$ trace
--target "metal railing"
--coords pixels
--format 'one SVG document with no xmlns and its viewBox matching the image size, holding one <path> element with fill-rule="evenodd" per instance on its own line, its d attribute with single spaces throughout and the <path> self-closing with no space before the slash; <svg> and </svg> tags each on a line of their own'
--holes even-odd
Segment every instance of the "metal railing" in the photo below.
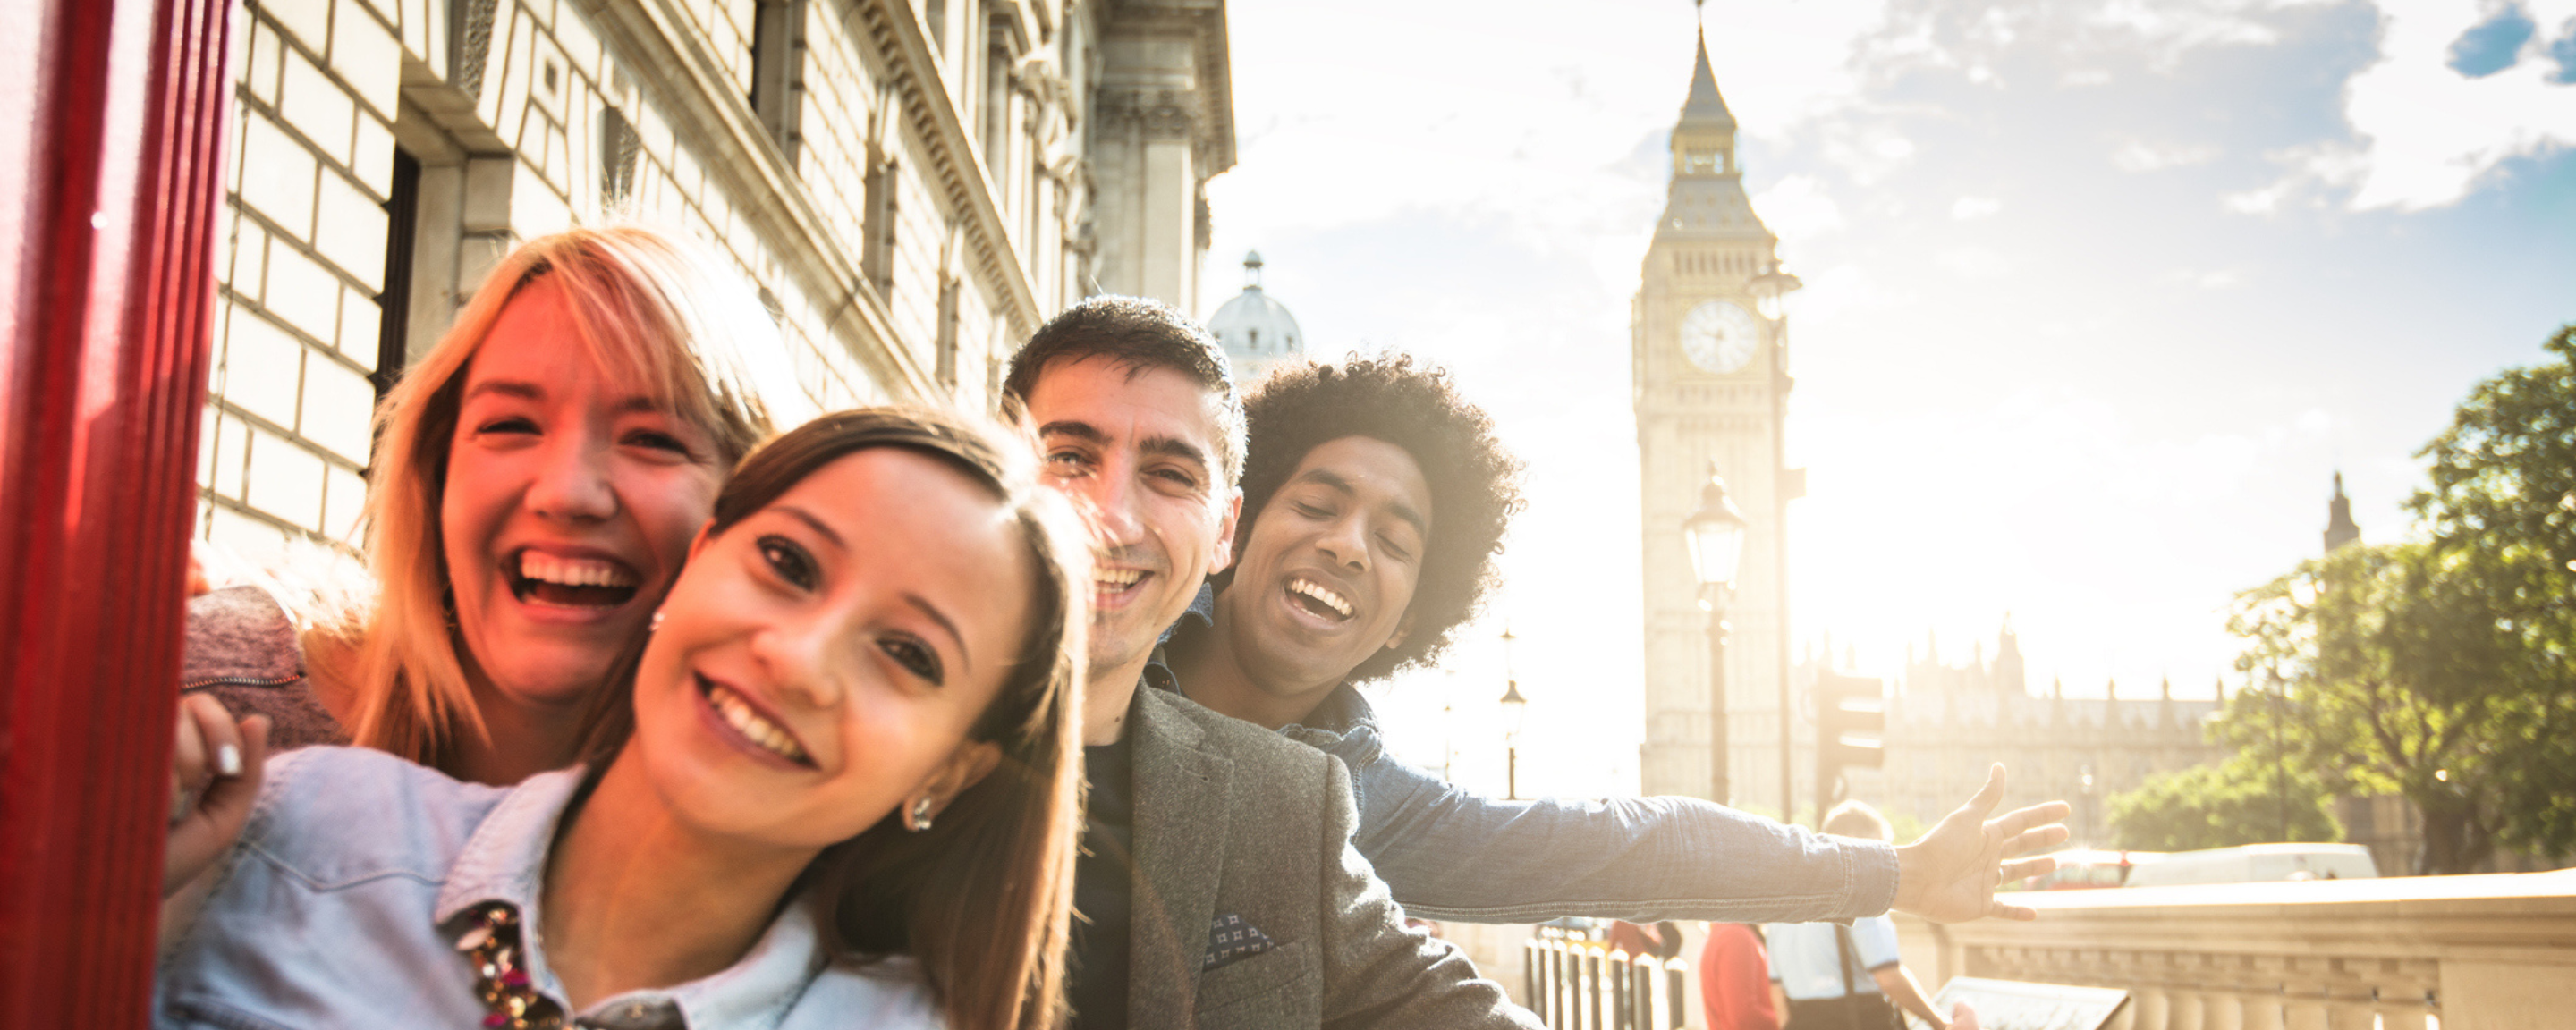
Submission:
<svg viewBox="0 0 2576 1030">
<path fill-rule="evenodd" d="M 2015 899 L 2041 909 L 2037 922 L 1982 921 L 1942 926 L 1899 915 L 1909 966 L 1941 977 L 1971 976 L 2128 989 L 2133 1002 L 2114 1030 L 2422 1030 L 2474 1030 L 2576 1026 L 2576 870 L 2548 873 L 2115 889 L 2024 894 Z"/>
<path fill-rule="evenodd" d="M 1685 1026 L 1690 1004 L 1689 964 L 1679 958 L 1665 960 L 1649 954 L 1631 956 L 1623 950 L 1613 950 L 1587 930 L 1542 926 L 1524 942 L 1523 987 L 1528 1004 L 1546 1026 L 1563 1030 L 1669 1030 Z"/>
</svg>

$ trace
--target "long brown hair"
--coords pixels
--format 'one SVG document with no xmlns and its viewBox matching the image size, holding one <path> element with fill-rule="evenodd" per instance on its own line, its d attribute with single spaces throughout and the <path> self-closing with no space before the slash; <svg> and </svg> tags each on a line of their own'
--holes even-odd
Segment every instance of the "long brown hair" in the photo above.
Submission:
<svg viewBox="0 0 2576 1030">
<path fill-rule="evenodd" d="M 528 241 L 501 260 L 440 342 L 409 368 L 376 411 L 378 442 L 366 508 L 368 556 L 380 593 L 361 624 L 326 627 L 318 632 L 317 659 L 338 666 L 354 696 L 353 741 L 435 767 L 450 768 L 462 737 L 483 731 L 458 651 L 439 514 L 467 368 L 510 299 L 541 277 L 562 292 L 579 344 L 599 367 L 633 380 L 717 440 L 721 467 L 728 468 L 771 430 L 746 356 L 778 347 L 775 325 L 739 278 L 721 271 L 702 255 L 649 229 L 623 226 L 573 230 Z"/>
<path fill-rule="evenodd" d="M 971 740 L 997 743 L 1002 757 L 993 771 L 955 797 L 926 831 L 909 832 L 896 811 L 853 838 L 825 849 L 800 881 L 814 892 L 824 945 L 836 955 L 861 959 L 907 953 L 917 961 L 954 1030 L 1050 1030 L 1060 1022 L 1080 803 L 1080 719 L 1086 610 L 1076 589 L 1089 580 L 1086 539 L 1061 499 L 1035 479 L 1035 444 L 969 416 L 918 408 L 874 408 L 824 415 L 752 451 L 719 494 L 708 534 L 721 534 L 823 467 L 856 451 L 895 446 L 937 457 L 986 488 L 1017 521 L 1037 569 L 1026 636 L 996 698 L 968 732 Z M 633 677 L 644 646 L 639 642 L 619 661 L 612 687 L 595 694 L 581 752 L 595 775 L 606 769 L 633 734 Z"/>
</svg>

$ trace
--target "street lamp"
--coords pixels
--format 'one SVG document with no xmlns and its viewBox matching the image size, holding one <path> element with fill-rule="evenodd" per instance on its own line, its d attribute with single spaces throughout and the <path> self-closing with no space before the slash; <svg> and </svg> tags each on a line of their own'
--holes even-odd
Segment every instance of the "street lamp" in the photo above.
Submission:
<svg viewBox="0 0 2576 1030">
<path fill-rule="evenodd" d="M 1728 706 L 1725 663 L 1727 633 L 1726 610 L 1738 573 L 1748 522 L 1727 496 L 1725 485 L 1712 459 L 1698 509 L 1685 520 L 1682 527 L 1700 594 L 1701 607 L 1710 614 L 1708 634 L 1710 644 L 1712 800 L 1724 805 L 1730 801 L 1728 761 L 1729 757 Z"/>
<path fill-rule="evenodd" d="M 1507 679 L 1507 692 L 1500 700 L 1506 724 L 1507 762 L 1507 799 L 1517 800 L 1517 738 L 1521 730 L 1527 702 L 1518 690 L 1516 679 Z"/>
<path fill-rule="evenodd" d="M 1756 302 L 1757 309 L 1764 318 L 1775 321 L 1783 319 L 1786 295 L 1802 288 L 1803 284 L 1796 276 L 1779 271 L 1777 263 L 1773 262 L 1769 270 L 1753 278 L 1747 285 Z"/>
<path fill-rule="evenodd" d="M 2080 767 L 2080 794 L 2084 803 L 2083 824 L 2085 832 L 2084 843 L 2089 847 L 2098 845 L 2095 828 L 2095 810 L 2096 778 L 2091 764 L 2085 764 Z"/>
<path fill-rule="evenodd" d="M 1782 272 L 1774 259 L 1764 272 L 1746 283 L 1759 311 L 1770 327 L 1770 423 L 1772 448 L 1770 474 L 1774 477 L 1771 506 L 1774 605 L 1779 618 L 1776 629 L 1777 697 L 1781 813 L 1785 820 L 1794 811 L 1791 676 L 1789 605 L 1786 527 L 1788 501 L 1804 494 L 1804 470 L 1790 471 L 1785 459 L 1785 399 L 1794 384 L 1788 370 L 1788 295 L 1803 287 L 1798 277 Z"/>
</svg>

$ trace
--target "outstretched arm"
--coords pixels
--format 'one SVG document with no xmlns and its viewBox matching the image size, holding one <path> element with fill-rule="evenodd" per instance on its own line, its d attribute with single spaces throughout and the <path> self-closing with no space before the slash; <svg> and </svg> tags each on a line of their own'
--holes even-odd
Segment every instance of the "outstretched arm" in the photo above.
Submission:
<svg viewBox="0 0 2576 1030">
<path fill-rule="evenodd" d="M 2064 801 L 2054 801 L 2019 809 L 1996 818 L 1987 818 L 2003 797 L 2006 778 L 2005 767 L 1997 762 L 1979 792 L 1919 840 L 1896 849 L 1900 872 L 1893 907 L 1935 922 L 1962 922 L 1988 916 L 2025 920 L 2036 919 L 2036 910 L 1995 900 L 1996 887 L 2007 881 L 2048 873 L 2056 868 L 2056 859 L 2048 856 L 2014 860 L 2016 856 L 2065 841 L 2070 833 L 2060 822 L 2072 811 Z"/>
<path fill-rule="evenodd" d="M 1354 842 L 1408 911 L 1419 917 L 1478 923 L 1530 923 L 1567 915 L 1639 921 L 1694 919 L 1749 923 L 1839 920 L 1884 913 L 1899 887 L 1896 851 L 1884 843 L 1828 836 L 1695 799 L 1677 797 L 1506 801 L 1467 791 L 1383 754 L 1372 731 L 1337 736 L 1327 733 L 1291 734 L 1342 759 L 1351 767 L 1361 822 Z"/>
</svg>

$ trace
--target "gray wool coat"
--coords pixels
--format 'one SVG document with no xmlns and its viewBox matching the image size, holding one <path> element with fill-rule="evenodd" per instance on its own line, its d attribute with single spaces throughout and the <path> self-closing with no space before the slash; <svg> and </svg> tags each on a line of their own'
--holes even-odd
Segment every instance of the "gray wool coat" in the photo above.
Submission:
<svg viewBox="0 0 2576 1030">
<path fill-rule="evenodd" d="M 1363 1027 L 1539 1027 L 1533 1015 L 1511 1004 L 1498 984 L 1482 979 L 1454 945 L 1405 928 L 1403 912 L 1348 839 L 1357 820 L 1346 770 L 1341 761 L 1246 722 L 1219 715 L 1171 692 L 1140 687 L 1134 723 L 1134 862 L 1129 1017 L 1135 1027 L 1262 1028 Z M 1230 914 L 1257 928 L 1274 944 L 1269 950 L 1202 972 L 1213 920 Z"/>
</svg>

